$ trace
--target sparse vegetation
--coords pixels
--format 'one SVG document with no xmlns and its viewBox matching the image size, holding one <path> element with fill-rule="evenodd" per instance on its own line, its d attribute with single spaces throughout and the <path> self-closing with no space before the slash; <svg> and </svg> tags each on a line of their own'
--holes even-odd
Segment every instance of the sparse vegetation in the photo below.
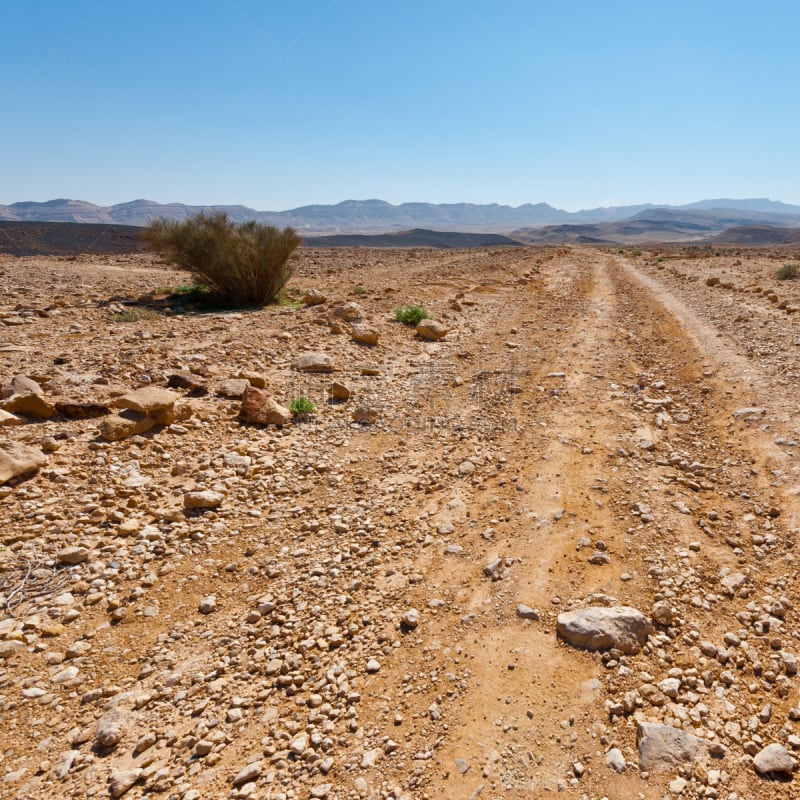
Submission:
<svg viewBox="0 0 800 800">
<path fill-rule="evenodd" d="M 301 418 L 311 414 L 314 410 L 314 403 L 304 396 L 300 396 L 292 400 L 289 406 L 289 410 L 295 418 Z"/>
<path fill-rule="evenodd" d="M 776 279 L 781 281 L 790 280 L 794 280 L 800 278 L 800 263 L 787 263 L 777 270 L 775 275 Z"/>
<path fill-rule="evenodd" d="M 129 323 L 156 318 L 160 316 L 155 310 L 147 308 L 131 308 L 117 313 L 111 314 L 109 320 L 114 323 Z"/>
<path fill-rule="evenodd" d="M 430 319 L 431 315 L 426 310 L 420 306 L 415 304 L 404 306 L 399 306 L 395 308 L 394 315 L 396 321 L 415 326 L 424 319 Z"/>
<path fill-rule="evenodd" d="M 359 284 L 359 285 L 354 286 L 353 291 L 354 293 L 358 295 L 362 295 L 367 293 L 367 291 L 364 287 Z"/>
<path fill-rule="evenodd" d="M 208 214 L 202 212 L 182 222 L 177 222 L 160 219 L 153 222 L 143 233 L 143 237 L 165 260 L 191 272 L 197 280 L 228 305 L 236 307 L 260 307 L 275 300 L 293 272 L 292 255 L 300 243 L 300 238 L 292 228 L 280 229 L 255 222 L 235 223 L 223 212 Z"/>
</svg>

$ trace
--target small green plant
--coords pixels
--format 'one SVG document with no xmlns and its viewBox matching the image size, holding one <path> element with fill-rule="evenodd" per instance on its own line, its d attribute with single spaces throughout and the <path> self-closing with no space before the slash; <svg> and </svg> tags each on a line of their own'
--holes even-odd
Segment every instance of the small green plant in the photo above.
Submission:
<svg viewBox="0 0 800 800">
<path fill-rule="evenodd" d="M 314 403 L 304 396 L 300 396 L 292 400 L 289 406 L 290 411 L 294 417 L 299 418 L 304 417 L 310 414 L 314 411 Z"/>
<path fill-rule="evenodd" d="M 800 263 L 787 263 L 777 270 L 775 274 L 776 279 L 781 281 L 788 280 L 792 280 L 800 278 Z"/>
<path fill-rule="evenodd" d="M 402 323 L 415 326 L 424 319 L 429 319 L 430 315 L 425 309 L 420 306 L 415 304 L 404 306 L 399 306 L 395 308 L 394 315 L 395 320 Z"/>
<path fill-rule="evenodd" d="M 121 312 L 110 315 L 109 320 L 114 323 L 129 323 L 158 318 L 160 315 L 154 310 L 146 308 L 134 308 L 132 309 L 127 309 Z"/>
<path fill-rule="evenodd" d="M 353 291 L 354 294 L 361 295 L 366 294 L 367 292 L 366 288 L 359 284 L 354 286 Z"/>
<path fill-rule="evenodd" d="M 294 271 L 292 255 L 301 242 L 300 238 L 292 228 L 281 229 L 253 222 L 235 223 L 223 212 L 208 214 L 202 212 L 181 222 L 157 219 L 141 235 L 165 260 L 191 272 L 197 282 L 206 286 L 225 303 L 234 307 L 260 307 L 274 301 Z"/>
</svg>

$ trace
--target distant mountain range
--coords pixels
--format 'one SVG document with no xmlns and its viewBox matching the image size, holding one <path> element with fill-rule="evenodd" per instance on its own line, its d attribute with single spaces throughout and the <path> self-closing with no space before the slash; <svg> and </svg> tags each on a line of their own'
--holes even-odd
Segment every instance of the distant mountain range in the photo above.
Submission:
<svg viewBox="0 0 800 800">
<path fill-rule="evenodd" d="M 145 199 L 104 207 L 84 201 L 60 199 L 43 202 L 17 202 L 0 208 L 0 220 L 14 221 L 59 222 L 145 226 L 158 216 L 178 221 L 200 211 L 224 210 L 236 221 L 256 220 L 265 224 L 295 227 L 303 236 L 331 233 L 387 233 L 421 228 L 438 231 L 516 233 L 525 240 L 538 238 L 528 230 L 559 225 L 562 234 L 569 233 L 562 226 L 591 226 L 574 235 L 601 241 L 617 241 L 621 231 L 607 226 L 625 221 L 632 225 L 629 236 L 649 236 L 647 228 L 663 229 L 668 238 L 703 238 L 734 226 L 766 225 L 788 227 L 800 225 L 800 207 L 763 198 L 738 200 L 710 199 L 679 206 L 659 206 L 648 204 L 599 208 L 570 212 L 555 208 L 545 203 L 527 204 L 515 207 L 505 205 L 405 203 L 396 206 L 382 200 L 346 201 L 333 205 L 311 205 L 285 211 L 259 211 L 240 205 L 195 206 L 176 203 L 161 204 Z"/>
</svg>

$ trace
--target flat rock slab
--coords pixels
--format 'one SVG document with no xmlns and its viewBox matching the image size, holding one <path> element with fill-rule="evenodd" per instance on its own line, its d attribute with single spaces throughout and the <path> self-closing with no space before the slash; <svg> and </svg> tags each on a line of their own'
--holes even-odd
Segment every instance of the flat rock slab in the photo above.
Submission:
<svg viewBox="0 0 800 800">
<path fill-rule="evenodd" d="M 293 365 L 295 369 L 305 372 L 328 373 L 333 372 L 333 362 L 331 356 L 320 352 L 309 352 L 301 355 L 296 358 Z"/>
<path fill-rule="evenodd" d="M 38 449 L 19 443 L 11 441 L 1 441 L 0 446 L 0 485 L 14 478 L 36 471 L 47 463 L 47 457 Z"/>
<path fill-rule="evenodd" d="M 90 402 L 67 400 L 55 402 L 55 408 L 58 413 L 70 419 L 90 419 L 104 416 L 110 414 L 110 407 L 104 404 Z"/>
<path fill-rule="evenodd" d="M 640 769 L 649 772 L 668 772 L 682 766 L 690 765 L 700 760 L 706 761 L 711 752 L 710 742 L 673 727 L 656 723 L 638 722 L 637 727 L 637 745 L 639 752 Z M 714 754 L 721 755 L 720 747 L 716 744 Z"/>
<path fill-rule="evenodd" d="M 133 410 L 145 414 L 149 414 L 169 408 L 180 398 L 179 394 L 168 389 L 151 386 L 147 386 L 128 393 L 117 398 L 112 403 L 113 407 Z"/>
<path fill-rule="evenodd" d="M 617 648 L 627 655 L 638 654 L 652 630 L 651 622 L 642 613 L 632 607 L 619 606 L 615 607 L 592 607 L 565 612 L 558 616 L 557 625 L 557 635 L 571 645 L 595 651 Z"/>
<path fill-rule="evenodd" d="M 39 394 L 30 392 L 25 394 L 15 394 L 2 402 L 2 408 L 11 413 L 20 414 L 27 417 L 43 419 L 49 419 L 53 417 L 55 413 L 55 408 L 54 404 L 47 400 Z"/>
<path fill-rule="evenodd" d="M 139 412 L 128 410 L 119 415 L 111 415 L 103 418 L 98 427 L 100 436 L 105 440 L 110 442 L 119 441 L 128 437 L 146 432 L 157 423 L 153 418 Z"/>
</svg>

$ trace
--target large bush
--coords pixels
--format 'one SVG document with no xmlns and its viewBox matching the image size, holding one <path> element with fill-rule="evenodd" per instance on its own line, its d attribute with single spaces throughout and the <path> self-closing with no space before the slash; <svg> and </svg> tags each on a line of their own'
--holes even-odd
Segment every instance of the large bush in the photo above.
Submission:
<svg viewBox="0 0 800 800">
<path fill-rule="evenodd" d="M 145 230 L 143 236 L 165 260 L 191 272 L 199 284 L 206 286 L 224 302 L 237 307 L 259 307 L 273 301 L 291 276 L 294 267 L 290 257 L 301 242 L 300 238 L 292 228 L 280 229 L 255 222 L 235 223 L 223 211 L 209 214 L 202 212 L 181 222 L 157 219 Z"/>
</svg>

